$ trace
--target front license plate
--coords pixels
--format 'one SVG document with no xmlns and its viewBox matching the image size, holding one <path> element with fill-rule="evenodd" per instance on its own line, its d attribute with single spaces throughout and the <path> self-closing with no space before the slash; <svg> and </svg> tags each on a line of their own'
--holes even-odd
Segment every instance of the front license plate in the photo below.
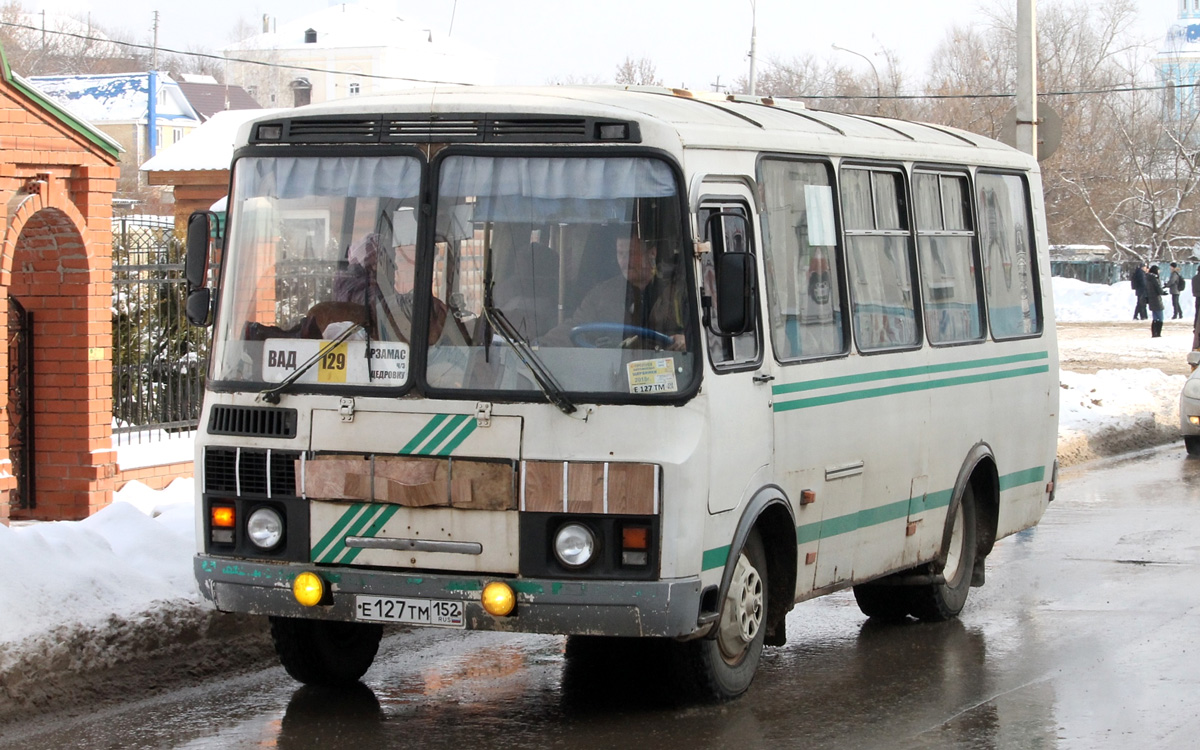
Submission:
<svg viewBox="0 0 1200 750">
<path fill-rule="evenodd" d="M 414 624 L 453 628 L 465 628 L 464 605 L 463 601 L 364 596 L 356 596 L 355 619 L 361 621 Z"/>
</svg>

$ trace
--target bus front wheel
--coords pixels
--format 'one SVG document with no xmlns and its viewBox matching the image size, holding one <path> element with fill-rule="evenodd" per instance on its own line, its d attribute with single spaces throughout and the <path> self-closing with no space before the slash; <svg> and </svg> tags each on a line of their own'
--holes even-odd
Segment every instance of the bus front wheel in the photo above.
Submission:
<svg viewBox="0 0 1200 750">
<path fill-rule="evenodd" d="M 382 625 L 377 624 L 288 618 L 271 616 L 270 620 L 272 637 L 277 655 L 288 674 L 303 684 L 331 687 L 356 683 L 372 664 L 382 637 Z"/>
<path fill-rule="evenodd" d="M 731 582 L 722 607 L 715 637 L 704 638 L 682 644 L 687 651 L 697 685 L 707 699 L 726 700 L 739 696 L 747 690 L 759 665 L 767 623 L 768 575 L 765 550 L 757 531 L 752 531 L 738 557 Z"/>
<path fill-rule="evenodd" d="M 919 619 L 926 621 L 944 621 L 956 617 L 964 607 L 971 584 L 976 552 L 976 512 L 973 488 L 968 484 L 964 492 L 958 509 L 952 522 L 946 562 L 942 572 L 945 582 L 914 587 L 911 592 L 911 613 Z"/>
</svg>

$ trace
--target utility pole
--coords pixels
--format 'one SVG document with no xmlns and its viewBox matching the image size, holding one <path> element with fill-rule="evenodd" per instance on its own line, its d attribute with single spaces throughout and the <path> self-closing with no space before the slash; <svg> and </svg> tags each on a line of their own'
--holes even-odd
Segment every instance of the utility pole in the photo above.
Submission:
<svg viewBox="0 0 1200 750">
<path fill-rule="evenodd" d="M 1036 157 L 1038 153 L 1037 69 L 1036 18 L 1036 0 L 1018 0 L 1017 19 L 1017 73 L 1015 142 L 1018 149 Z"/>
<path fill-rule="evenodd" d="M 159 13 L 156 9 L 153 13 L 153 35 L 152 58 L 152 70 L 158 70 L 158 40 L 159 18 Z"/>
<path fill-rule="evenodd" d="M 756 0 L 750 0 L 752 8 L 752 29 L 750 51 L 749 55 L 750 59 L 749 76 L 749 86 L 748 94 L 753 97 L 756 93 Z"/>
</svg>

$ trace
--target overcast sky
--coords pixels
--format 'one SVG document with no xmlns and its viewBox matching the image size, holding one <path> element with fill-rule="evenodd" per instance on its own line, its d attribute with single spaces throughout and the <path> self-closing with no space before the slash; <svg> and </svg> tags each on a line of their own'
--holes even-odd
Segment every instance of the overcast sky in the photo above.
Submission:
<svg viewBox="0 0 1200 750">
<path fill-rule="evenodd" d="M 664 84 L 705 90 L 747 74 L 751 32 L 752 7 L 756 7 L 758 60 L 788 59 L 806 52 L 838 57 L 868 73 L 867 62 L 853 54 L 831 50 L 831 43 L 862 53 L 882 68 L 881 47 L 895 50 L 911 73 L 923 78 L 928 54 L 952 24 L 966 25 L 979 20 L 979 0 L 552 0 L 396 0 L 392 6 L 401 17 L 485 52 L 497 61 L 496 83 L 535 84 L 572 77 L 611 81 L 615 67 L 626 58 L 650 58 Z M 90 13 L 94 23 L 126 32 L 136 40 L 149 42 L 154 10 L 159 10 L 159 46 L 181 50 L 205 47 L 213 51 L 227 44 L 239 19 L 258 28 L 265 13 L 285 22 L 335 3 L 317 0 L 25 0 L 26 8 L 60 9 L 79 15 Z M 1137 32 L 1157 44 L 1177 14 L 1178 0 L 1135 0 L 1141 9 Z M 1017 0 L 983 0 L 1013 3 Z"/>
</svg>

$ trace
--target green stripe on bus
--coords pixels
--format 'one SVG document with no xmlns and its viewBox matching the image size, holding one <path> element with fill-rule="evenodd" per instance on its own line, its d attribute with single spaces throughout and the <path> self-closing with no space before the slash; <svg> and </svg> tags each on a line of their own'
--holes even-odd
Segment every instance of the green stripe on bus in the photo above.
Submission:
<svg viewBox="0 0 1200 750">
<path fill-rule="evenodd" d="M 399 451 L 400 454 L 412 454 L 443 422 L 451 417 L 451 415 L 441 414 L 434 416 L 418 433 L 418 434 L 403 447 Z"/>
<path fill-rule="evenodd" d="M 443 424 L 441 429 L 420 450 L 416 451 L 416 455 L 434 455 L 440 446 L 452 435 L 459 429 L 466 420 L 471 419 L 469 415 L 455 415 L 450 417 Z"/>
<path fill-rule="evenodd" d="M 724 567 L 730 551 L 730 545 L 704 551 L 702 558 L 702 570 L 707 570 Z"/>
<path fill-rule="evenodd" d="M 1029 484 L 1040 483 L 1045 477 L 1045 467 L 1035 467 L 999 477 L 999 484 L 1002 491 Z"/>
<path fill-rule="evenodd" d="M 773 386 L 772 393 L 776 395 L 884 380 L 935 374 L 939 373 L 1005 365 L 1048 358 L 1048 352 L 1042 351 L 1008 356 L 881 371 L 807 381 Z"/>
<path fill-rule="evenodd" d="M 954 490 L 942 490 L 876 507 L 796 527 L 796 545 L 802 545 L 877 525 L 910 517 L 919 513 L 949 506 Z M 1039 482 L 1045 475 L 1046 468 L 1042 466 L 1014 472 L 1000 477 L 999 483 L 1001 491 Z M 731 548 L 727 545 L 702 552 L 702 571 L 725 567 Z"/>
<path fill-rule="evenodd" d="M 397 505 L 387 505 L 382 513 L 378 514 L 372 522 L 361 532 L 356 536 L 374 537 L 380 530 L 395 514 L 401 506 Z M 363 548 L 356 547 L 354 548 L 348 548 L 350 553 L 338 561 L 342 564 L 351 564 Z"/>
<path fill-rule="evenodd" d="M 952 378 L 896 385 L 775 403 L 772 409 L 776 412 L 781 412 L 839 403 L 928 390 L 1014 378 L 1050 372 L 1047 365 Z"/>
<path fill-rule="evenodd" d="M 435 455 L 442 456 L 450 456 L 454 450 L 458 448 L 465 439 L 474 432 L 478 424 L 476 420 L 468 416 L 464 416 L 464 421 L 459 423 L 463 426 L 455 436 L 446 445 L 442 450 L 438 451 Z"/>
<path fill-rule="evenodd" d="M 386 506 L 368 506 L 366 512 L 359 515 L 334 544 L 317 562 L 334 563 L 339 562 L 339 557 L 347 551 L 344 542 L 345 538 L 351 536 L 358 536 L 379 514 L 379 510 Z"/>
<path fill-rule="evenodd" d="M 369 506 L 362 504 L 351 505 L 312 549 L 310 559 L 314 562 L 319 561 L 328 547 L 341 537 L 344 530 L 359 513 L 365 511 Z"/>
</svg>

